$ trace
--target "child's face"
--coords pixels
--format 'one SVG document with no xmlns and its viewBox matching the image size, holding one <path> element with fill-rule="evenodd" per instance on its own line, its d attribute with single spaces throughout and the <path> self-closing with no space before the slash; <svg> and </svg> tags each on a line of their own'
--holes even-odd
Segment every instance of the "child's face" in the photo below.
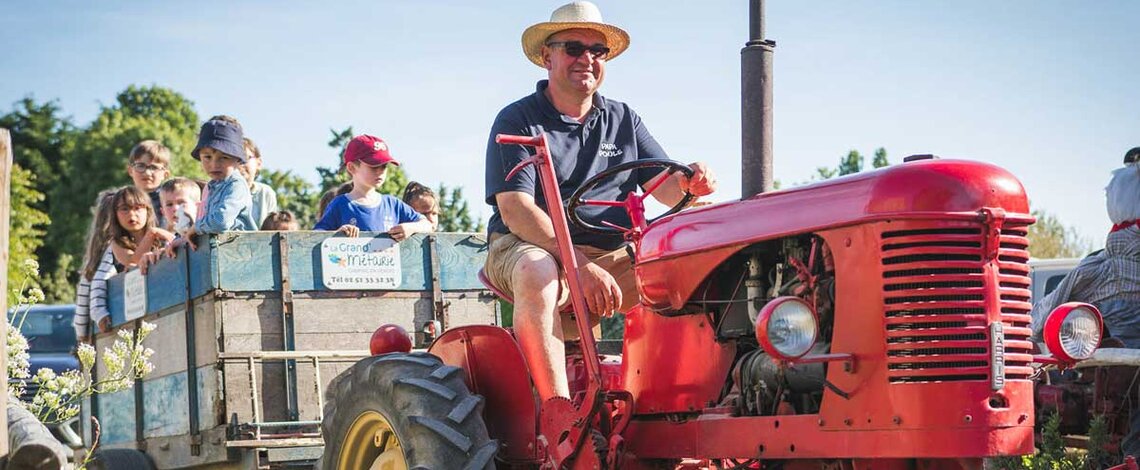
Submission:
<svg viewBox="0 0 1140 470">
<path fill-rule="evenodd" d="M 413 198 L 410 205 L 417 212 L 424 216 L 432 225 L 433 229 L 438 228 L 440 210 L 438 205 L 436 199 L 428 196 L 418 196 Z"/>
<path fill-rule="evenodd" d="M 196 205 L 199 201 L 192 197 L 187 191 L 181 189 L 177 189 L 173 191 L 164 191 L 160 193 L 161 207 L 164 218 L 168 225 L 172 227 L 177 220 L 177 211 L 180 206 L 185 211 L 188 206 Z"/>
<path fill-rule="evenodd" d="M 252 185 L 262 165 L 261 159 L 256 157 L 256 156 L 252 151 L 247 148 L 246 153 L 247 159 L 244 165 L 245 169 L 243 175 L 247 180 L 248 183 Z"/>
<path fill-rule="evenodd" d="M 145 228 L 148 217 L 148 208 L 144 205 L 140 205 L 132 206 L 124 204 L 120 204 L 116 209 L 116 217 L 117 221 L 122 228 L 129 232 L 138 232 Z"/>
<path fill-rule="evenodd" d="M 351 176 L 353 181 L 354 187 L 360 187 L 371 190 L 382 185 L 386 179 L 387 164 L 375 166 L 371 166 L 360 162 L 353 162 L 347 165 L 347 170 Z"/>
<path fill-rule="evenodd" d="M 242 164 L 239 160 L 228 156 L 210 147 L 206 147 L 199 150 L 199 157 L 203 169 L 212 180 L 219 181 L 226 178 Z"/>
<path fill-rule="evenodd" d="M 165 165 L 152 161 L 151 155 L 144 155 L 133 162 L 128 164 L 128 173 L 132 179 L 134 186 L 148 193 L 155 191 L 169 175 L 169 172 Z"/>
</svg>

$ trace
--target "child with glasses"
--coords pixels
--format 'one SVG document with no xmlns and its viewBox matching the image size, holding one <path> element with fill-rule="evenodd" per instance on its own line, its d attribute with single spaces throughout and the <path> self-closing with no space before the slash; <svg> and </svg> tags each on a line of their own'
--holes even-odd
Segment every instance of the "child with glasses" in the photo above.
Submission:
<svg viewBox="0 0 1140 470">
<path fill-rule="evenodd" d="M 134 186 L 148 195 L 153 209 L 158 216 L 158 225 L 163 226 L 165 222 L 161 214 L 161 205 L 158 187 L 170 176 L 169 169 L 171 161 L 171 155 L 169 149 L 161 143 L 155 140 L 144 140 L 135 145 L 129 153 L 127 171 L 132 180 Z"/>
</svg>

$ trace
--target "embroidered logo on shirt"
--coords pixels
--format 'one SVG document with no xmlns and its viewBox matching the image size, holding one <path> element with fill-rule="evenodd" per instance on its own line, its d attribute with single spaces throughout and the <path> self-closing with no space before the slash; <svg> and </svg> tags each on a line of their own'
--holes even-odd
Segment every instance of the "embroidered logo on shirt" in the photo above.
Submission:
<svg viewBox="0 0 1140 470">
<path fill-rule="evenodd" d="M 612 143 L 602 142 L 598 153 L 598 157 L 609 158 L 617 157 L 623 154 L 623 150 L 617 147 L 615 144 Z"/>
</svg>

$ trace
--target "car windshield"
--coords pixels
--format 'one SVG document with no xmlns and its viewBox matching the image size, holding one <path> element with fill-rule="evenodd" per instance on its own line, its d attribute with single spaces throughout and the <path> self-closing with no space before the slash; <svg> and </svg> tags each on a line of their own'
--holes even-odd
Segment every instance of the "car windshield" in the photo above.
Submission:
<svg viewBox="0 0 1140 470">
<path fill-rule="evenodd" d="M 47 307 L 32 307 L 25 316 L 22 311 L 18 314 L 9 314 L 9 320 L 12 325 L 19 325 L 21 333 L 28 339 L 30 353 L 69 353 L 76 344 L 75 332 L 72 323 L 74 312 L 74 307 L 61 307 L 49 306 Z"/>
</svg>

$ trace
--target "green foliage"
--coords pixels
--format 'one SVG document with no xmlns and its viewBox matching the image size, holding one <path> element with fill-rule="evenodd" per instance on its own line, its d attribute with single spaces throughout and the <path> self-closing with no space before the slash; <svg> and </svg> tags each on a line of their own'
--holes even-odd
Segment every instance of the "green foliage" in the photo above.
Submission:
<svg viewBox="0 0 1140 470">
<path fill-rule="evenodd" d="M 192 102 L 173 90 L 156 86 L 132 86 L 117 95 L 114 105 L 103 107 L 94 121 L 79 136 L 71 166 L 63 183 L 52 188 L 48 195 L 53 204 L 52 230 L 47 243 L 78 258 L 83 250 L 84 238 L 92 215 L 89 209 L 99 191 L 115 186 L 130 184 L 130 179 L 126 169 L 129 150 L 141 140 L 157 139 L 170 149 L 172 156 L 172 174 L 201 178 L 203 174 L 199 165 L 189 154 L 196 142 L 196 135 L 199 119 Z"/>
<path fill-rule="evenodd" d="M 1003 470 L 1093 470 L 1110 466 L 1110 458 L 1105 450 L 1105 446 L 1109 441 L 1107 420 L 1101 415 L 1097 415 L 1090 423 L 1088 451 L 1067 448 L 1060 430 L 1060 416 L 1056 413 L 1050 413 L 1042 424 L 1040 441 L 1035 454 L 1018 457 L 1007 457 L 994 459 L 992 468 Z"/>
<path fill-rule="evenodd" d="M 818 167 L 815 174 L 811 176 L 809 181 L 827 180 L 838 176 L 842 176 L 861 172 L 864 168 L 864 157 L 858 150 L 852 149 L 845 156 L 840 159 L 839 164 L 835 167 Z M 872 168 L 876 169 L 885 167 L 890 165 L 887 153 L 884 147 L 880 147 L 875 150 L 872 162 Z"/>
<path fill-rule="evenodd" d="M 463 196 L 462 187 L 449 188 L 445 185 L 441 184 L 436 195 L 439 197 L 440 211 L 438 231 L 447 232 L 484 232 L 485 227 L 481 220 L 475 220 L 470 214 L 469 205 Z"/>
<path fill-rule="evenodd" d="M 7 270 L 8 282 L 13 286 L 36 285 L 36 276 L 30 276 L 23 263 L 27 260 L 36 261 L 36 252 L 43 244 L 44 226 L 50 222 L 47 213 L 38 207 L 44 200 L 44 195 L 36 189 L 35 176 L 29 171 L 17 164 L 12 167 L 10 182 L 10 195 L 9 255 Z M 8 305 L 17 305 L 21 290 L 8 293 Z"/>
<path fill-rule="evenodd" d="M 257 180 L 274 188 L 277 196 L 278 207 L 282 210 L 288 210 L 293 214 L 302 230 L 313 227 L 316 222 L 316 211 L 319 195 L 314 189 L 313 185 L 301 177 L 289 171 L 279 171 L 263 169 L 258 173 Z"/>
<path fill-rule="evenodd" d="M 32 243 L 34 254 L 14 251 L 8 260 L 36 259 L 50 275 L 42 281 L 49 303 L 73 298 L 73 285 L 65 276 L 61 279 L 59 274 L 69 272 L 71 259 L 61 247 L 51 242 L 66 232 L 65 228 L 59 225 L 46 224 L 45 217 L 53 217 L 65 211 L 53 204 L 51 198 L 46 197 L 68 181 L 66 177 L 74 154 L 75 141 L 79 132 L 68 117 L 64 117 L 56 100 L 38 104 L 31 96 L 14 103 L 12 111 L 0 116 L 0 126 L 11 131 L 14 163 L 25 169 L 32 178 L 25 178 L 21 175 L 13 174 L 13 194 L 11 218 L 11 249 L 20 250 Z M 31 183 L 18 188 L 22 179 Z M 25 238 L 33 235 L 29 230 L 38 231 L 34 238 Z M 40 239 L 46 236 L 49 242 L 44 244 Z"/>
<path fill-rule="evenodd" d="M 861 153 L 856 150 L 850 150 L 846 156 L 841 160 L 839 165 L 837 168 L 839 177 L 840 176 L 857 173 L 863 170 L 863 166 L 864 158 Z"/>
<path fill-rule="evenodd" d="M 872 165 L 873 168 L 882 168 L 890 165 L 885 148 L 881 147 L 875 150 Z"/>
<path fill-rule="evenodd" d="M 1065 226 L 1058 217 L 1040 209 L 1034 209 L 1031 214 L 1038 219 L 1028 230 L 1029 250 L 1031 256 L 1037 258 L 1069 258 L 1080 257 L 1092 251 L 1092 243 L 1081 236 L 1074 228 Z"/>
</svg>

